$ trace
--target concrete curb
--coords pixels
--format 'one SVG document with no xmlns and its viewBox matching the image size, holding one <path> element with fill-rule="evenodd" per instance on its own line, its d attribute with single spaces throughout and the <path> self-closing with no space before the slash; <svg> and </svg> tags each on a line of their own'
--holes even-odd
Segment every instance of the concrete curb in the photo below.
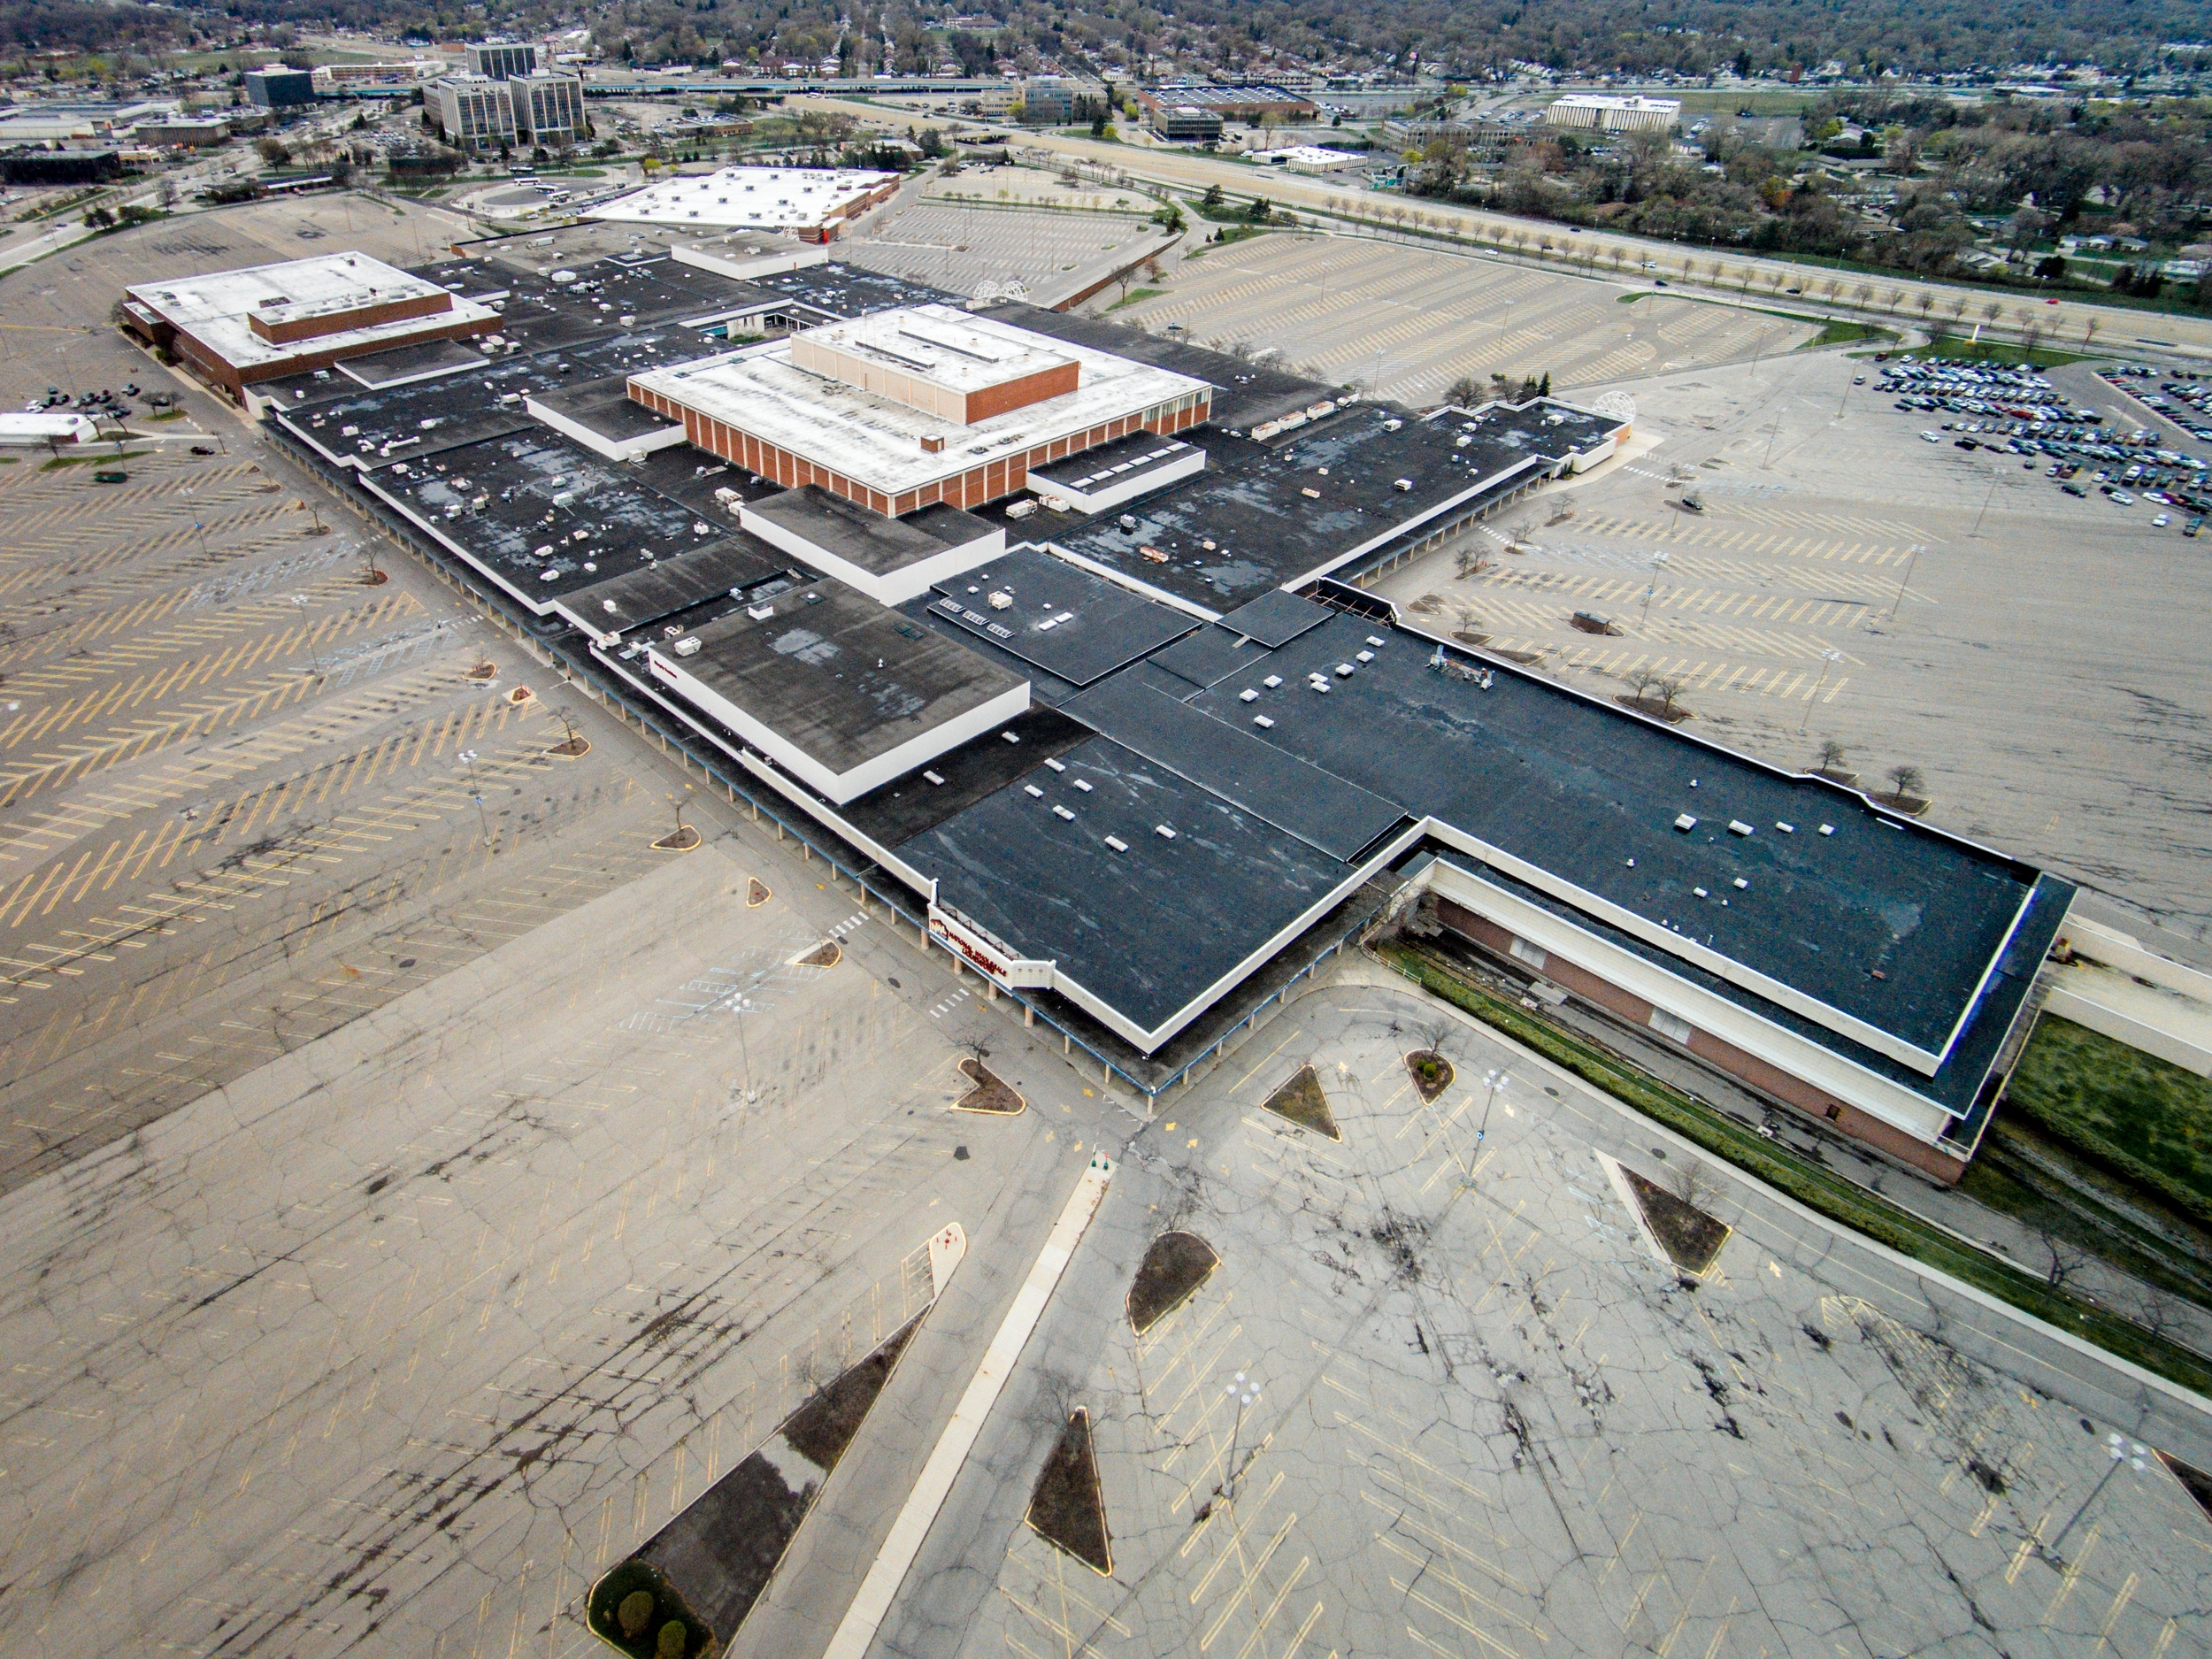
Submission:
<svg viewBox="0 0 2212 1659">
<path fill-rule="evenodd" d="M 1494 1027 L 1429 994 L 1389 969 L 1362 962 L 1369 971 L 1360 980 L 1372 987 L 1394 986 L 1438 1003 L 1487 1036 L 1523 1052 L 1528 1063 L 1562 1082 L 1596 1097 L 1613 1110 L 1687 1156 L 1695 1156 L 1735 1183 L 1750 1186 L 1793 1217 L 1871 1254 L 1875 1257 L 2113 1371 L 2121 1378 L 2159 1394 L 2200 1417 L 2212 1429 L 2212 1399 L 2177 1384 L 1941 1271 L 1840 1225 L 1686 1139 L 1663 1124 L 1640 1112 Z M 2017 1264 L 1991 1257 L 2016 1271 Z M 1343 984 L 1349 976 L 1339 975 L 1333 982 Z"/>
<path fill-rule="evenodd" d="M 937 1516 L 1111 1179 L 1115 1164 L 1102 1156 L 1093 1159 L 1067 1202 L 879 1551 L 853 1601 L 825 1650 L 825 1659 L 864 1659 Z"/>
</svg>

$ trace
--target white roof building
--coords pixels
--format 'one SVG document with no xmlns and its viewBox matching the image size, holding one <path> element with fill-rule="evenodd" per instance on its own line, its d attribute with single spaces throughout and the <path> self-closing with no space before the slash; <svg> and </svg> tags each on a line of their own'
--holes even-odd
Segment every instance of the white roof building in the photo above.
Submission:
<svg viewBox="0 0 2212 1659">
<path fill-rule="evenodd" d="M 431 338 L 465 336 L 495 327 L 497 312 L 362 253 L 338 252 L 309 258 L 139 284 L 127 289 L 124 310 L 136 331 L 160 344 L 173 344 L 201 372 L 235 394 L 247 383 Z"/>
<path fill-rule="evenodd" d="M 812 483 L 879 513 L 898 517 L 939 502 L 966 509 L 1025 488 L 1029 470 L 1142 430 L 1164 435 L 1206 419 L 1212 389 L 1202 380 L 942 305 L 918 305 L 845 320 L 763 345 L 633 376 L 631 398 L 685 425 L 687 441 L 794 488 Z"/>
<path fill-rule="evenodd" d="M 1578 93 L 1562 96 L 1545 109 L 1544 119 L 1548 125 L 1596 128 L 1608 131 L 1632 130 L 1670 130 L 1678 123 L 1681 107 L 1679 100 Z"/>
<path fill-rule="evenodd" d="M 703 175 L 684 176 L 642 188 L 592 207 L 585 216 L 595 219 L 671 225 L 696 229 L 743 228 L 789 231 L 816 241 L 827 240 L 842 222 L 888 197 L 902 176 L 889 173 L 839 169 L 791 169 L 732 166 Z"/>
</svg>

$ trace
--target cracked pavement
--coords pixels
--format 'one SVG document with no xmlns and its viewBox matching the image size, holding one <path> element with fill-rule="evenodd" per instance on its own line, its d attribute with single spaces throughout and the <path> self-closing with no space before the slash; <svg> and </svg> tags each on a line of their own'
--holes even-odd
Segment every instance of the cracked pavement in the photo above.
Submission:
<svg viewBox="0 0 2212 1659">
<path fill-rule="evenodd" d="M 1658 1260 L 1594 1154 L 1669 1185 L 1689 1149 L 1448 1013 L 1457 1084 L 1424 1108 L 1402 1065 L 1440 1010 L 1376 970 L 1356 967 L 1295 1004 L 1141 1137 L 884 1631 L 878 1654 L 1578 1655 L 2177 1655 L 2206 1652 L 2212 1524 L 2152 1453 L 2204 1457 L 2212 1422 L 2193 1407 L 2139 1399 L 2130 1385 L 1841 1240 L 1709 1166 L 1703 1201 L 1736 1228 L 1704 1282 Z M 1091 1409 L 1115 1558 L 1110 1579 L 1060 1555 L 1022 1524 L 1028 1493 L 1067 1407 Z M 1224 1258 L 1198 1294 L 1140 1340 L 1111 1316 L 1149 1239 L 1173 1224 L 1198 1232 Z M 1339 1146 L 1271 1118 L 1259 1102 L 1308 1060 L 1317 1065 L 1345 1137 Z M 1477 1159 L 1474 1132 L 1491 1066 L 1512 1069 Z"/>
</svg>

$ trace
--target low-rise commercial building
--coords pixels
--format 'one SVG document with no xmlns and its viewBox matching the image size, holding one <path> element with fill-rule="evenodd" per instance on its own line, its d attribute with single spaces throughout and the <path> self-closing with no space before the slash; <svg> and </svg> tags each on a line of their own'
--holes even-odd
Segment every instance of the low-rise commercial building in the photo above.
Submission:
<svg viewBox="0 0 2212 1659">
<path fill-rule="evenodd" d="M 1588 94 L 1568 94 L 1554 101 L 1545 111 L 1545 121 L 1551 126 L 1610 131 L 1638 130 L 1670 131 L 1679 123 L 1680 100 Z"/>
<path fill-rule="evenodd" d="M 241 399 L 252 383 L 332 365 L 346 359 L 432 340 L 466 338 L 492 330 L 499 321 L 495 311 L 360 253 L 338 254 L 139 285 L 125 290 L 125 324 L 148 343 L 173 350 L 206 381 Z"/>
</svg>

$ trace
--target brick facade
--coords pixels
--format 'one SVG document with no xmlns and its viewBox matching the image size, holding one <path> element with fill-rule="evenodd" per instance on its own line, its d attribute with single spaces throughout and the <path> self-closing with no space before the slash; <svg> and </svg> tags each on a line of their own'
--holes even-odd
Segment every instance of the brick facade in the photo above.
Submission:
<svg viewBox="0 0 2212 1659">
<path fill-rule="evenodd" d="M 1166 406 L 1101 424 L 1084 432 L 981 464 L 953 476 L 894 495 L 868 487 L 723 421 L 704 416 L 632 380 L 628 388 L 631 399 L 683 426 L 687 442 L 788 488 L 812 484 L 887 517 L 900 517 L 941 502 L 964 510 L 980 507 L 1027 488 L 1029 471 L 1142 430 L 1164 436 L 1203 423 L 1210 414 L 1210 394 L 1200 394 L 1191 405 L 1179 410 Z"/>
<path fill-rule="evenodd" d="M 1954 1184 L 1964 1174 L 1965 1162 L 1901 1132 L 1886 1123 L 1834 1098 L 1809 1083 L 1700 1028 L 1691 1027 L 1687 1038 L 1678 1040 L 1652 1026 L 1653 1003 L 1553 953 L 1538 967 L 1521 959 L 1522 966 L 1577 997 L 1656 1036 L 1673 1041 L 1706 1065 L 1733 1078 L 1768 1099 L 1812 1118 L 1895 1160 L 1947 1184 Z M 1439 896 L 1436 904 L 1438 919 L 1446 926 L 1499 957 L 1515 961 L 1516 937 L 1509 930 Z"/>
</svg>

